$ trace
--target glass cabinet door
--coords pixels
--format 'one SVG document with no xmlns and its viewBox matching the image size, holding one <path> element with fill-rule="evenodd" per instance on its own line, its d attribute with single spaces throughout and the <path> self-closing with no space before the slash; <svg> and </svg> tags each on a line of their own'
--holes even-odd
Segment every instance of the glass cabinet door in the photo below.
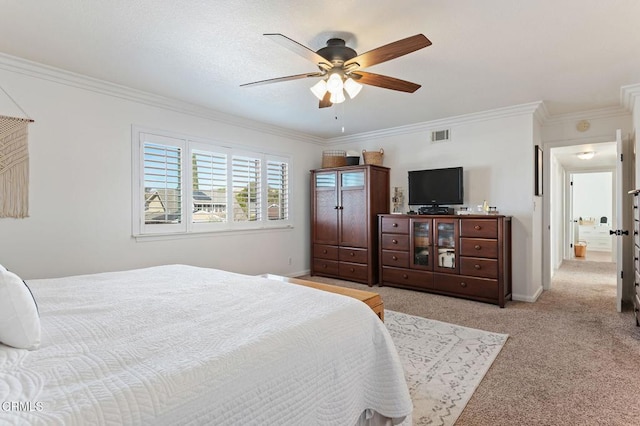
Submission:
<svg viewBox="0 0 640 426">
<path fill-rule="evenodd" d="M 450 272 L 458 272 L 458 219 L 435 219 L 434 228 L 435 233 L 434 268 L 435 271 Z"/>
<path fill-rule="evenodd" d="M 430 270 L 432 269 L 433 262 L 432 221 L 431 219 L 412 219 L 410 227 L 411 262 L 411 268 Z"/>
</svg>

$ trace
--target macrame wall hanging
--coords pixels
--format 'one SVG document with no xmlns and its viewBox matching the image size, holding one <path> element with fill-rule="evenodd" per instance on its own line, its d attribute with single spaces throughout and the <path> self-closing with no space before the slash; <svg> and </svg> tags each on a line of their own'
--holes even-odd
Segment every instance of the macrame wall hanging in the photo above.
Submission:
<svg viewBox="0 0 640 426">
<path fill-rule="evenodd" d="M 0 218 L 21 218 L 28 217 L 28 206 L 29 172 L 28 149 L 28 123 L 34 122 L 6 91 L 0 85 L 0 88 L 13 103 L 25 114 L 26 118 L 13 117 L 0 115 Z"/>
</svg>

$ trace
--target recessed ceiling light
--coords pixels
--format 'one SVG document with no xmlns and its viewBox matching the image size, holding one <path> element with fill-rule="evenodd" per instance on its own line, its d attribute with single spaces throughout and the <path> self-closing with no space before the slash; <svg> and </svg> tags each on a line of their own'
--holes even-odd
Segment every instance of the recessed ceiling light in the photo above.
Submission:
<svg viewBox="0 0 640 426">
<path fill-rule="evenodd" d="M 588 160 L 593 158 L 596 152 L 590 151 L 586 152 L 582 152 L 577 154 L 577 157 L 582 160 Z"/>
</svg>

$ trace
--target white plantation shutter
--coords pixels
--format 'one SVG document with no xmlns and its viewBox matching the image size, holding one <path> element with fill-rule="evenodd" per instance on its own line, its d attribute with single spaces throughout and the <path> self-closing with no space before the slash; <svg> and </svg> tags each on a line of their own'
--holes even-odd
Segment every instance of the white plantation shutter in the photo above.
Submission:
<svg viewBox="0 0 640 426">
<path fill-rule="evenodd" d="M 182 160 L 184 149 L 184 140 L 177 139 L 148 134 L 142 134 L 141 139 L 141 155 L 142 175 L 140 180 L 141 186 L 138 199 L 142 202 L 142 208 L 140 220 L 145 232 L 154 233 L 184 231 L 184 194 L 183 187 L 184 181 Z"/>
<path fill-rule="evenodd" d="M 193 209 L 192 222 L 196 223 L 209 222 L 227 222 L 227 154 L 194 149 L 192 152 L 192 165 L 191 163 Z"/>
<path fill-rule="evenodd" d="M 231 173 L 233 200 L 233 222 L 247 222 L 260 221 L 262 216 L 261 209 L 261 188 L 260 169 L 261 163 L 260 159 L 250 157 L 234 155 L 232 158 L 231 169 Z"/>
<path fill-rule="evenodd" d="M 133 236 L 194 233 L 250 229 L 291 227 L 290 200 L 291 195 L 290 176 L 291 160 L 285 156 L 276 156 L 235 147 L 223 146 L 202 139 L 194 140 L 155 130 L 144 131 L 134 127 L 133 136 L 133 231 Z"/>
<path fill-rule="evenodd" d="M 266 168 L 267 188 L 267 220 L 277 220 L 281 221 L 289 219 L 289 165 L 287 161 L 268 159 Z"/>
</svg>

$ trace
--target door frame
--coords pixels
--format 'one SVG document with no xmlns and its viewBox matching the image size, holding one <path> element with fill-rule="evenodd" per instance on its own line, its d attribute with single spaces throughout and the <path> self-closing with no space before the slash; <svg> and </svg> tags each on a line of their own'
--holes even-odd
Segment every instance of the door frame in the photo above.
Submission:
<svg viewBox="0 0 640 426">
<path fill-rule="evenodd" d="M 551 155 L 545 155 L 543 159 L 544 184 L 542 229 L 544 230 L 542 244 L 543 255 L 542 260 L 542 284 L 543 290 L 550 290 L 552 277 L 555 272 L 552 267 L 553 259 L 551 232 L 561 232 L 564 239 L 566 222 L 562 225 L 558 224 L 559 230 L 551 229 L 551 222 L 550 189 L 552 184 L 551 167 Z M 625 188 L 629 187 L 633 184 L 632 175 L 635 169 L 635 159 L 630 147 L 630 137 L 623 137 L 622 142 L 624 159 L 628 160 L 623 163 L 623 181 L 622 188 L 615 191 L 622 191 L 623 201 L 623 220 L 622 229 L 632 229 L 631 204 L 633 200 L 628 199 Z M 590 144 L 607 143 L 615 142 L 615 131 L 608 136 L 604 136 L 544 142 L 542 143 L 544 152 L 550 153 L 553 148 Z M 624 298 L 629 287 L 632 283 L 633 273 L 630 251 L 631 247 L 629 238 L 625 238 L 622 251 L 624 278 L 622 296 Z M 563 211 L 562 218 L 566 217 Z M 566 200 L 565 195 L 561 199 Z"/>
</svg>

